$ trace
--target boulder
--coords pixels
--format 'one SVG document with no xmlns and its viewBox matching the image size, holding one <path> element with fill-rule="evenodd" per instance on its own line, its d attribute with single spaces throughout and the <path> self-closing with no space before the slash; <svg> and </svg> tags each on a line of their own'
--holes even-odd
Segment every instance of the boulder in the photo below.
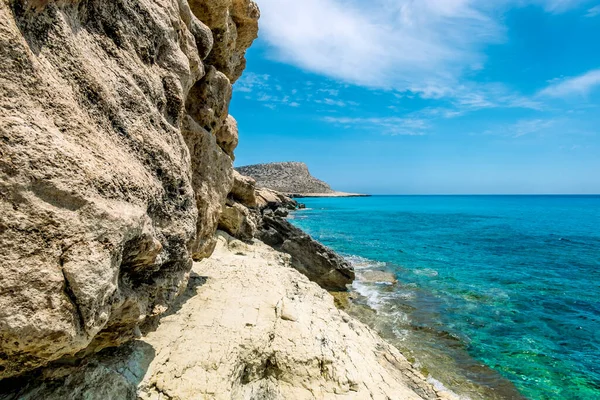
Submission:
<svg viewBox="0 0 600 400">
<path fill-rule="evenodd" d="M 221 128 L 217 131 L 216 136 L 218 144 L 225 153 L 233 160 L 235 160 L 234 151 L 238 144 L 238 129 L 236 121 L 230 114 Z"/>
<path fill-rule="evenodd" d="M 187 112 L 196 123 L 205 130 L 215 136 L 216 136 L 228 118 L 229 105 L 232 94 L 232 87 L 228 78 L 221 72 L 209 65 L 206 69 L 206 74 L 203 79 L 196 83 L 192 88 L 185 104 Z"/>
<path fill-rule="evenodd" d="M 240 174 L 236 170 L 233 173 L 234 183 L 230 195 L 233 199 L 238 201 L 244 205 L 248 207 L 257 207 L 257 199 L 255 191 L 255 182 L 252 178 L 246 177 Z"/>
<path fill-rule="evenodd" d="M 255 215 L 244 206 L 236 202 L 228 201 L 220 217 L 218 228 L 239 239 L 246 240 L 252 239 L 256 233 L 257 228 Z"/>
<path fill-rule="evenodd" d="M 258 35 L 258 20 L 260 16 L 260 12 L 255 2 L 246 0 L 189 0 L 190 6 L 195 15 L 207 24 L 213 32 L 214 40 L 214 45 L 206 60 L 210 64 L 214 66 L 228 77 L 231 82 L 235 82 L 241 75 L 246 65 L 245 52 Z"/>
<path fill-rule="evenodd" d="M 270 189 L 264 188 L 257 188 L 255 192 L 257 207 L 261 210 L 268 208 L 275 210 L 282 206 L 286 207 L 288 206 L 296 208 L 297 202 L 291 198 L 279 192 Z"/>
</svg>

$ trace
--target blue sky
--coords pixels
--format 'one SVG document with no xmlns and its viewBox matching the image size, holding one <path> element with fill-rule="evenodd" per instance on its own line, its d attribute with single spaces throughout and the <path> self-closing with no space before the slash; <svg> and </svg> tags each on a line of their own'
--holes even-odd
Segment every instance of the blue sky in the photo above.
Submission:
<svg viewBox="0 0 600 400">
<path fill-rule="evenodd" d="M 238 119 L 241 143 L 236 151 L 236 166 L 277 161 L 305 161 L 314 175 L 329 182 L 337 190 L 378 194 L 542 193 L 600 193 L 600 0 L 258 0 L 261 11 L 259 38 L 247 53 L 248 65 L 243 77 L 236 83 L 230 112 Z"/>
</svg>

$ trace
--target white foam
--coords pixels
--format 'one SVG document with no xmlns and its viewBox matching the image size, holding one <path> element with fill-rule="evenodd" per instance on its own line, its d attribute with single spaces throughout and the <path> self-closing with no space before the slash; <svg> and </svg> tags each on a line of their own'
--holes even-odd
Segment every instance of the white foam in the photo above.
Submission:
<svg viewBox="0 0 600 400">
<path fill-rule="evenodd" d="M 388 263 L 371 260 L 360 256 L 353 255 L 345 256 L 346 260 L 357 270 L 363 269 L 382 268 L 386 266 Z"/>
<path fill-rule="evenodd" d="M 372 309 L 379 310 L 384 300 L 382 294 L 373 286 L 357 280 L 352 283 L 353 290 L 360 294 L 363 297 L 367 298 L 367 303 Z"/>
<path fill-rule="evenodd" d="M 454 400 L 471 400 L 471 398 L 467 396 L 460 396 L 450 390 L 444 386 L 441 382 L 434 378 L 430 375 L 427 379 L 427 382 L 431 384 L 434 388 L 436 392 L 443 392 L 446 394 L 446 398 L 448 398 Z"/>
</svg>

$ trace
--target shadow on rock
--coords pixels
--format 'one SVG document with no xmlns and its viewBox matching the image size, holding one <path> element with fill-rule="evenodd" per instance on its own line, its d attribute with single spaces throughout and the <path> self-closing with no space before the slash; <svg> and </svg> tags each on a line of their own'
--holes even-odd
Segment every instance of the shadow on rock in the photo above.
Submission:
<svg viewBox="0 0 600 400">
<path fill-rule="evenodd" d="M 137 400 L 137 386 L 142 380 L 156 354 L 154 349 L 150 344 L 140 341 L 135 341 L 117 348 L 109 348 L 83 360 L 64 360 L 52 364 L 48 367 L 25 376 L 0 381 L 0 400 L 74 400 L 78 399 L 97 400 L 115 399 L 130 400 Z"/>
</svg>

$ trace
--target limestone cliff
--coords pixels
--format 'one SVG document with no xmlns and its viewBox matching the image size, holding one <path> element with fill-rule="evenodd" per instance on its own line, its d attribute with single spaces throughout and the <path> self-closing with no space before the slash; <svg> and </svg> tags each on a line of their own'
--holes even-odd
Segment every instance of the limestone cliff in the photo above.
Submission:
<svg viewBox="0 0 600 400">
<path fill-rule="evenodd" d="M 328 184 L 312 176 L 306 164 L 299 162 L 284 162 L 280 163 L 273 163 L 252 165 L 236 168 L 241 174 L 251 177 L 256 180 L 258 186 L 278 191 L 284 193 L 293 194 L 316 193 L 332 193 L 334 192 Z"/>
<path fill-rule="evenodd" d="M 163 313 L 186 286 L 193 260 L 209 256 L 215 244 L 214 235 L 221 212 L 233 184 L 232 152 L 237 144 L 237 125 L 228 112 L 232 82 L 239 77 L 245 65 L 244 52 L 257 35 L 259 10 L 252 0 L 99 0 L 0 0 L 0 380 L 66 357 L 76 358 L 107 346 L 115 345 L 139 335 L 139 325 Z"/>
</svg>

